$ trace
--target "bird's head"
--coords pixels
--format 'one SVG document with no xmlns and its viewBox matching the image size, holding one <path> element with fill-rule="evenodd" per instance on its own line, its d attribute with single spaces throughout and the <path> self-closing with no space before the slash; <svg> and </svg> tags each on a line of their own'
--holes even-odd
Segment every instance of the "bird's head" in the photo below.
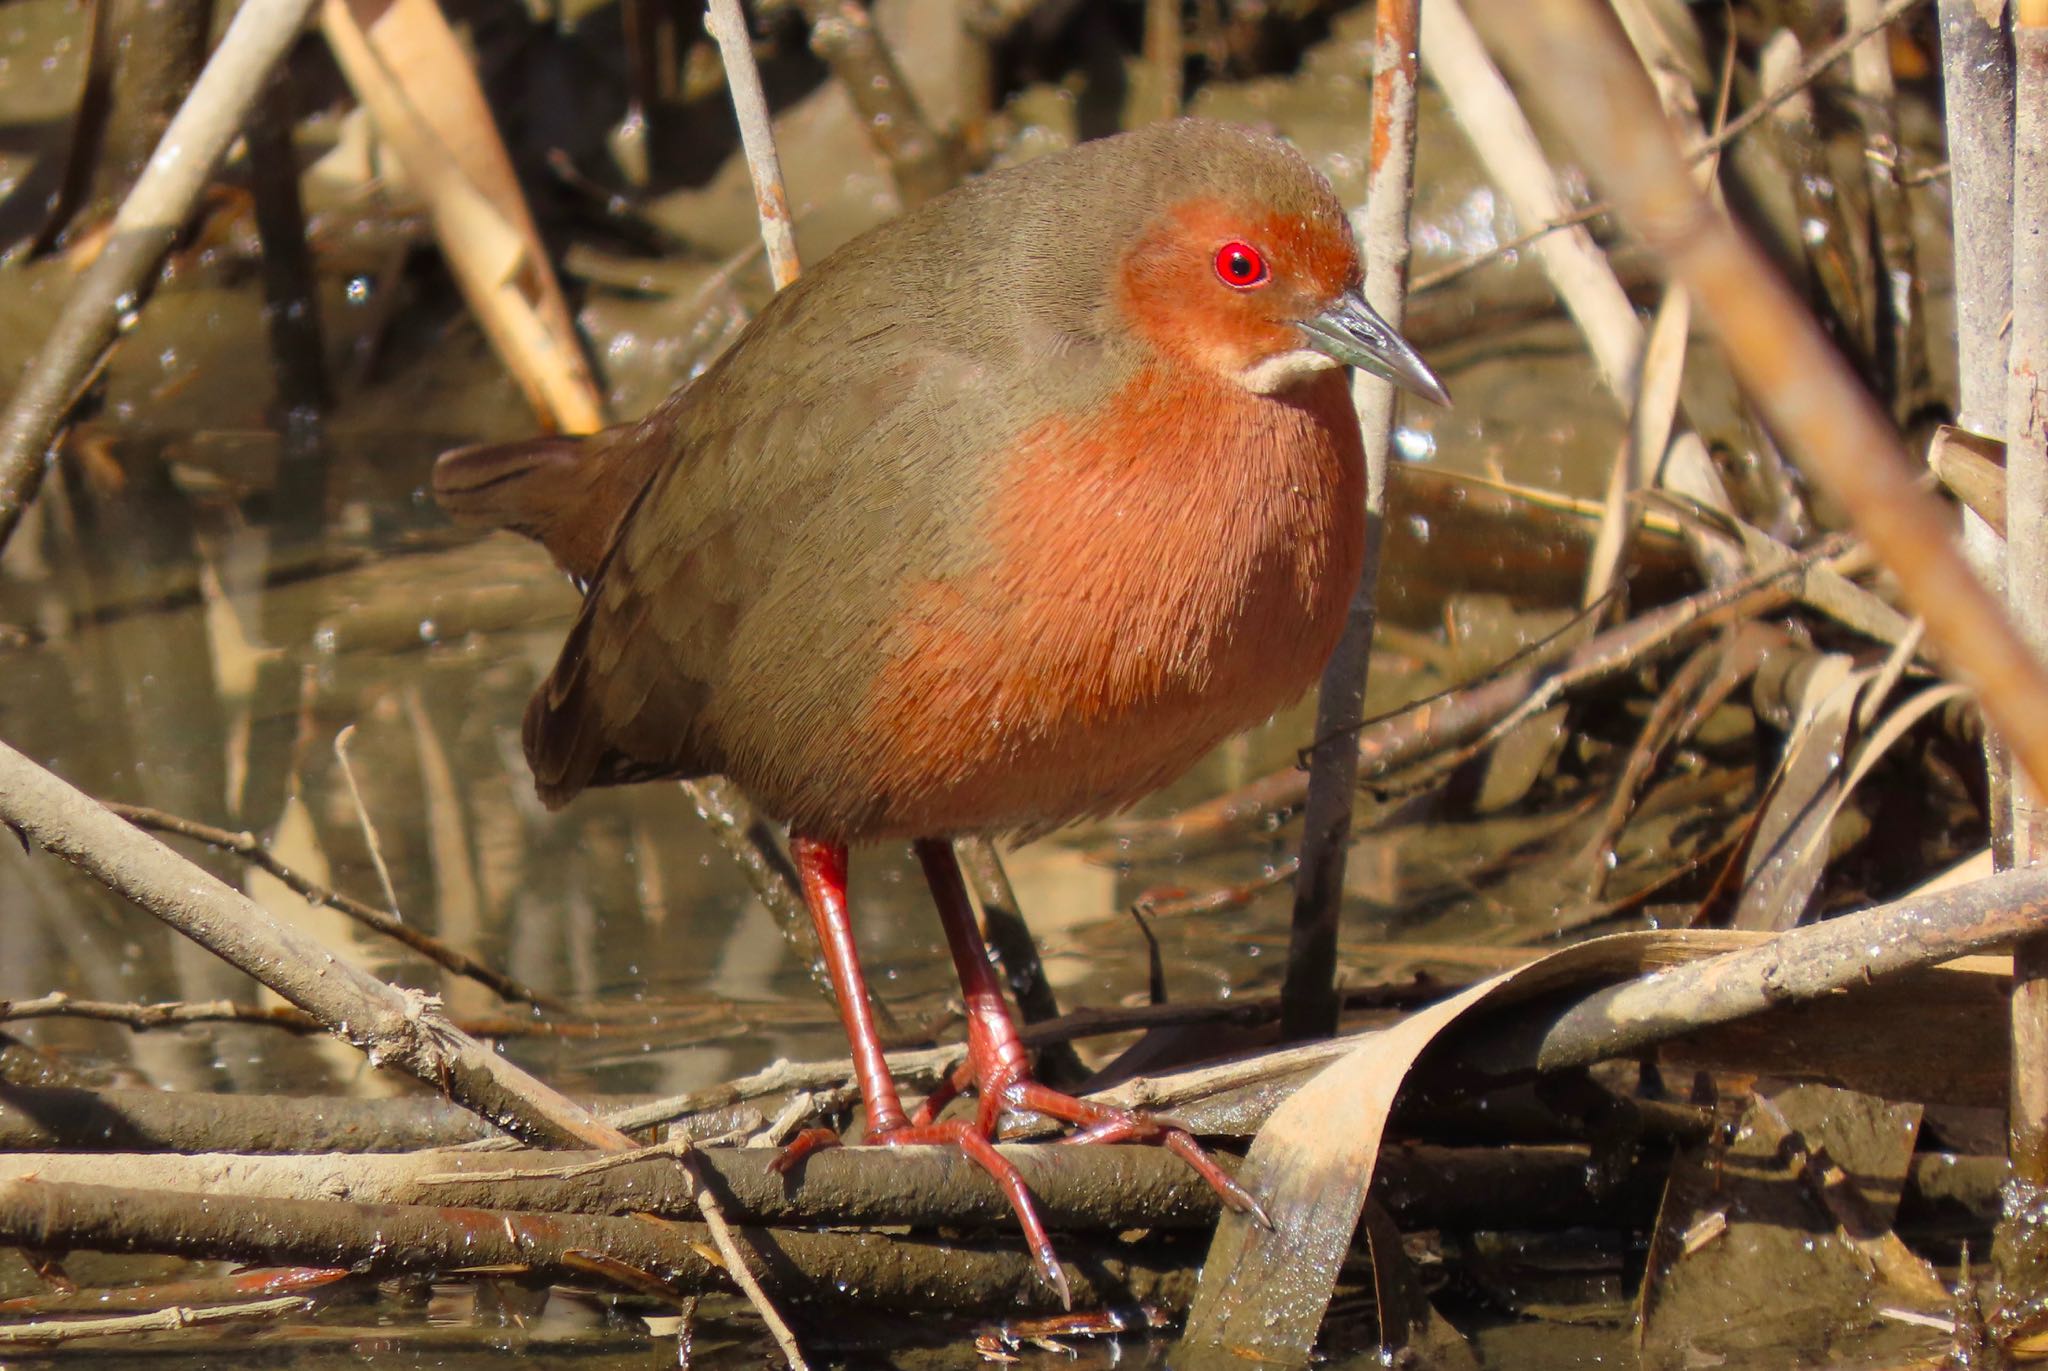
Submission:
<svg viewBox="0 0 2048 1371">
<path fill-rule="evenodd" d="M 1417 353 L 1362 297 L 1362 268 L 1350 222 L 1327 183 L 1300 155 L 1277 140 L 1227 125 L 1183 121 L 1129 137 L 1159 141 L 1150 154 L 1149 200 L 1110 273 L 1108 304 L 1123 325 L 1157 349 L 1262 394 L 1277 394 L 1330 369 L 1354 365 L 1441 405 L 1449 402 L 1443 384 Z"/>
</svg>

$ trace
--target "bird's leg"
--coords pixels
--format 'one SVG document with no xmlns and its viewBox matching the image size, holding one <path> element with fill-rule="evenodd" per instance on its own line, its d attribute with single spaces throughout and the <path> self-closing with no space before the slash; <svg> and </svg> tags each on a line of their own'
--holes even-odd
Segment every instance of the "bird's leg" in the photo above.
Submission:
<svg viewBox="0 0 2048 1371">
<path fill-rule="evenodd" d="M 871 1133 L 889 1132 L 904 1127 L 907 1121 L 879 1039 L 847 909 L 846 895 L 848 847 L 792 836 L 791 847 L 808 908 L 833 987 Z"/>
<path fill-rule="evenodd" d="M 944 927 L 966 1004 L 969 1042 L 968 1072 L 980 1092 L 976 1126 L 985 1137 L 992 1137 L 1004 1111 L 1033 1111 L 1080 1127 L 1067 1141 L 1078 1143 L 1133 1141 L 1157 1143 L 1185 1159 L 1229 1207 L 1267 1224 L 1266 1216 L 1251 1195 L 1213 1161 L 1185 1129 L 1146 1113 L 1097 1105 L 1042 1085 L 1031 1079 L 1029 1061 L 979 930 L 951 843 L 927 838 L 915 844 Z M 921 1108 L 918 1123 L 928 1117 Z"/>
<path fill-rule="evenodd" d="M 838 1003 L 868 1121 L 864 1142 L 871 1145 L 949 1144 L 955 1146 L 989 1174 L 1010 1200 L 1040 1272 L 1067 1308 L 1072 1306 L 1067 1284 L 1020 1172 L 994 1148 L 988 1127 L 966 1121 L 911 1124 L 906 1118 L 877 1034 L 846 905 L 847 847 L 791 836 L 792 853 Z M 774 1163 L 776 1171 L 787 1171 L 817 1149 L 837 1145 L 839 1138 L 830 1129 L 808 1129 L 794 1137 Z"/>
</svg>

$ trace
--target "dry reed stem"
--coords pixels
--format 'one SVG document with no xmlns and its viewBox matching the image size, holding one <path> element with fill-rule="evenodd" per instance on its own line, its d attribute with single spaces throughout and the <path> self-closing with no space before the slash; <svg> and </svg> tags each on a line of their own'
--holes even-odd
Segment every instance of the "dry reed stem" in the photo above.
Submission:
<svg viewBox="0 0 2048 1371">
<path fill-rule="evenodd" d="M 40 486 L 56 436 L 76 398 L 96 372 L 125 318 L 135 313 L 157 265 L 190 214 L 213 169 L 259 99 L 270 72 L 299 35 L 313 0 L 249 0 L 240 8 L 114 220 L 104 248 L 75 285 L 27 371 L 0 412 L 0 549 L 5 545 Z"/>
<path fill-rule="evenodd" d="M 1508 199 L 1519 218 L 1540 223 L 1562 218 L 1567 209 L 1558 182 L 1531 126 L 1457 0 L 1446 0 L 1425 10 L 1423 57 L 1435 84 L 1442 91 L 1492 181 Z M 1611 264 L 1584 228 L 1538 240 L 1533 249 L 1548 279 L 1584 337 L 1602 383 L 1625 413 L 1635 409 L 1646 334 Z M 1727 512 L 1733 507 L 1703 443 L 1687 430 L 1666 448 L 1640 456 L 1640 464 L 1657 473 L 1657 484 L 1713 510 Z M 1690 552 L 1705 578 L 1720 584 L 1737 579 L 1744 569 L 1740 553 L 1726 537 L 1691 524 L 1683 533 Z"/>
<path fill-rule="evenodd" d="M 2048 646 L 2048 0 L 2018 0 L 2014 8 L 2015 102 L 2012 228 L 2012 299 L 2006 409 L 2006 590 L 2012 616 L 2037 652 Z M 2012 1020 L 2010 1147 L 2016 1181 L 2037 1191 L 2048 1184 L 2048 937 L 2025 944 L 2016 951 Z M 2035 865 L 2048 860 L 2048 777 L 2035 770 L 2030 777 L 2015 777 L 2010 791 L 2015 865 Z"/>
<path fill-rule="evenodd" d="M 1361 723 L 1377 616 L 1376 597 L 1386 518 L 1386 489 L 1397 411 L 1396 389 L 1388 380 L 1357 372 L 1352 387 L 1363 439 L 1367 480 L 1365 552 L 1341 639 L 1321 678 L 1283 992 L 1282 1028 L 1289 1037 L 1328 1036 L 1337 1028 L 1336 953 L 1359 758 L 1353 739 Z M 1365 293 L 1368 301 L 1397 332 L 1403 326 L 1410 250 L 1421 0 L 1380 0 L 1375 12 L 1375 52 L 1365 233 Z"/>
<path fill-rule="evenodd" d="M 1830 67 L 1925 0 L 1891 0 L 1865 24 L 1861 24 L 1821 49 L 1780 87 L 1692 147 L 1686 155 L 1695 162 L 1715 156 L 1789 100 L 1807 90 Z M 1490 250 L 1417 276 L 1411 288 L 1416 295 L 1437 289 L 1489 263 L 1528 248 L 1552 234 L 1587 224 L 1614 213 L 1613 203 L 1603 198 L 1572 212 L 1542 222 L 1538 226 Z M 1947 170 L 1945 166 L 1917 174 L 1921 180 L 1931 179 Z M 1954 0 L 1967 7 L 1970 0 Z"/>
<path fill-rule="evenodd" d="M 1995 15 L 1987 19 L 1978 0 L 1939 0 L 1945 131 L 1949 156 L 1958 368 L 1957 427 L 1995 439 L 2003 436 L 2007 388 L 2005 322 L 2011 298 L 2014 53 Z M 1993 855 L 2001 867 L 2012 864 L 2011 760 L 2002 741 L 1992 734 L 1985 739 Z M 2004 573 L 2003 544 L 1985 520 L 1967 509 L 1962 516 L 1964 553 L 1985 583 L 2001 587 Z"/>
<path fill-rule="evenodd" d="M 380 137 L 390 144 L 426 207 L 445 260 L 478 323 L 546 428 L 583 434 L 603 427 L 603 403 L 569 311 L 473 66 L 436 0 L 322 0 L 321 24 L 330 48 L 360 102 L 371 111 Z"/>
<path fill-rule="evenodd" d="M 738 0 L 709 0 L 706 27 L 720 50 L 755 194 L 762 240 L 768 256 L 772 279 L 778 291 L 793 282 L 801 271 L 770 115 L 752 52 L 751 41 Z"/>
</svg>

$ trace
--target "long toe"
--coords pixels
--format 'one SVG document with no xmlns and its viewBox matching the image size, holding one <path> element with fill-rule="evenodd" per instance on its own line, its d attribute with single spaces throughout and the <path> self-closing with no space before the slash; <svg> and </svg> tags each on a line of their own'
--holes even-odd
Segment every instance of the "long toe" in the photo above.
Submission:
<svg viewBox="0 0 2048 1371">
<path fill-rule="evenodd" d="M 1234 1211 L 1248 1216 L 1261 1227 L 1270 1230 L 1274 1227 L 1271 1219 L 1255 1197 L 1234 1178 L 1222 1169 L 1211 1155 L 1184 1129 L 1163 1126 L 1159 1142 L 1187 1162 L 1209 1184 L 1225 1205 Z"/>
<path fill-rule="evenodd" d="M 1248 1216 L 1269 1230 L 1273 1223 L 1255 1198 L 1216 1162 L 1186 1129 L 1145 1112 L 1096 1105 L 1027 1080 L 1012 1084 L 1005 1096 L 1014 1106 L 1080 1125 L 1064 1142 L 1079 1145 L 1128 1142 L 1148 1143 L 1163 1146 L 1185 1160 L 1231 1210 Z"/>
<path fill-rule="evenodd" d="M 778 1175 L 786 1175 L 802 1164 L 807 1157 L 818 1151 L 842 1145 L 842 1139 L 838 1132 L 830 1128 L 814 1127 L 801 1130 L 787 1142 L 770 1165 L 770 1169 Z"/>
<path fill-rule="evenodd" d="M 1019 1223 L 1040 1276 L 1058 1297 L 1064 1309 L 1072 1310 L 1070 1287 L 1024 1180 L 1015 1166 L 971 1123 L 960 1121 L 921 1126 L 913 1125 L 870 1138 L 866 1141 L 884 1145 L 952 1144 L 989 1175 L 1002 1190 Z"/>
</svg>

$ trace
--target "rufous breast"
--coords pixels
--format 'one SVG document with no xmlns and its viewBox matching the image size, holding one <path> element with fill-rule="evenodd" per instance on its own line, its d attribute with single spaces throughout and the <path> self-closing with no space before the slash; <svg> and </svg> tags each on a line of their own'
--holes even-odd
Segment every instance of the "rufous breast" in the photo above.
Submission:
<svg viewBox="0 0 2048 1371">
<path fill-rule="evenodd" d="M 1261 395 L 1190 368 L 1157 364 L 1141 369 L 1090 416 L 1053 418 L 1030 429 L 1003 460 L 988 524 L 988 555 L 960 579 L 909 587 L 884 660 L 849 740 L 875 804 L 862 839 L 994 831 L 1028 835 L 1119 808 L 1178 776 L 1213 745 L 1299 698 L 1315 679 L 1341 632 L 1363 553 L 1365 492 L 1360 438 L 1342 371 L 1329 370 L 1277 395 Z"/>
</svg>

